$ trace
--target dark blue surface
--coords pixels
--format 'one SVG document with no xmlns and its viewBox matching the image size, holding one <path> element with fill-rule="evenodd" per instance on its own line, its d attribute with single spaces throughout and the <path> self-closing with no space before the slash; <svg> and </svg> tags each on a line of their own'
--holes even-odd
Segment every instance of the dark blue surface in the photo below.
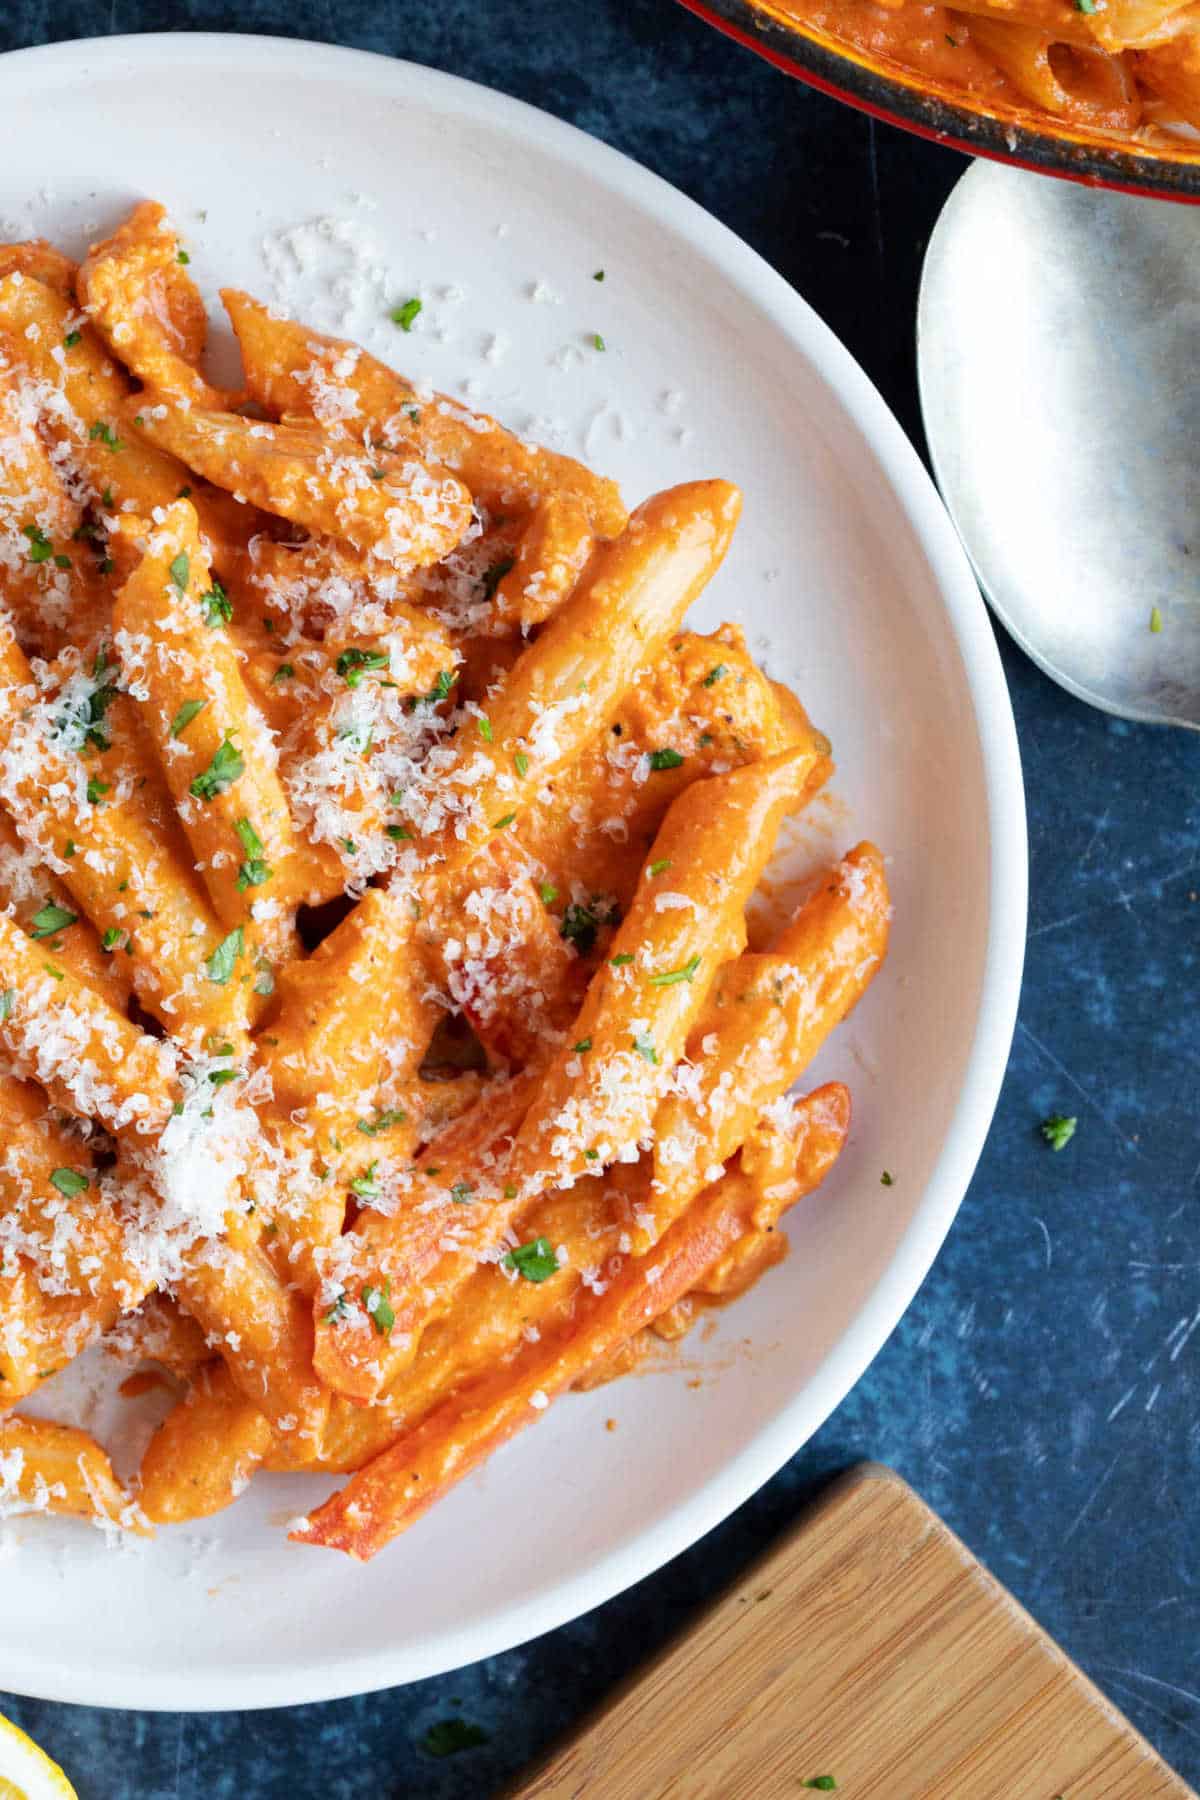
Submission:
<svg viewBox="0 0 1200 1800">
<path fill-rule="evenodd" d="M 400 1800 L 482 1800 L 776 1536 L 823 1476 L 865 1456 L 901 1470 L 1181 1772 L 1200 1784 L 1200 1325 L 1200 1181 L 1200 956 L 1200 737 L 1114 723 L 1069 699 L 1003 642 L 1026 770 L 1032 849 L 1031 931 L 1021 1020 L 1000 1108 L 978 1173 L 947 1245 L 911 1310 L 868 1376 L 807 1448 L 734 1518 L 650 1581 L 550 1637 L 446 1678 L 322 1707 L 213 1717 L 98 1712 L 0 1697 L 3 1708 L 67 1765 L 84 1800 Z M 912 344 L 917 275 L 926 237 L 962 159 L 891 131 L 795 85 L 663 0 L 249 0 L 235 7 L 210 0 L 16 0 L 0 24 L 0 48 L 89 34 L 171 28 L 246 29 L 322 38 L 407 57 L 475 78 L 550 109 L 634 155 L 715 212 L 783 272 L 846 341 L 919 443 Z M 488 1731 L 488 1745 L 437 1762 L 418 1749 L 430 1723 L 457 1713 Z M 1079 1115 L 1075 1141 L 1056 1156 L 1038 1139 L 1037 1122 L 1051 1110 Z M 1034 1770 L 1014 1771 L 1013 1800 L 1042 1800 Z"/>
</svg>

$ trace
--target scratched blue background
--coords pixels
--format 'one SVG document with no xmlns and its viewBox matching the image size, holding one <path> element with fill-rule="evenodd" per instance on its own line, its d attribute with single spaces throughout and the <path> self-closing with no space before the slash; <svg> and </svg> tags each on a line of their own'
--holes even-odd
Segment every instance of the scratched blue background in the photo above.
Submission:
<svg viewBox="0 0 1200 1800">
<path fill-rule="evenodd" d="M 825 1476 L 865 1456 L 889 1461 L 918 1488 L 1178 1769 L 1200 1784 L 1200 1008 L 1196 1007 L 1200 918 L 1200 737 L 1124 725 L 1084 709 L 1002 642 L 1025 762 L 1032 849 L 1031 933 L 1020 1025 L 992 1138 L 948 1244 L 908 1315 L 867 1377 L 812 1442 L 734 1518 L 654 1578 L 562 1631 L 452 1676 L 325 1706 L 227 1716 L 106 1713 L 0 1696 L 0 1705 L 66 1764 L 84 1800 L 462 1800 L 486 1797 L 774 1538 Z M 406 57 L 470 76 L 554 111 L 643 161 L 717 214 L 785 273 L 849 345 L 919 444 L 912 338 L 917 278 L 925 239 L 962 159 L 872 123 L 795 84 L 661 0 L 96 0 L 9 0 L 0 23 L 0 50 L 61 38 L 173 28 L 240 29 L 321 38 Z M 488 1733 L 486 1745 L 437 1761 L 418 1748 L 429 1725 L 456 1713 Z M 1053 1109 L 1079 1115 L 1077 1138 L 1058 1156 L 1039 1143 L 1037 1122 Z M 1014 1771 L 1013 1800 L 1041 1800 L 1034 1770 Z"/>
</svg>

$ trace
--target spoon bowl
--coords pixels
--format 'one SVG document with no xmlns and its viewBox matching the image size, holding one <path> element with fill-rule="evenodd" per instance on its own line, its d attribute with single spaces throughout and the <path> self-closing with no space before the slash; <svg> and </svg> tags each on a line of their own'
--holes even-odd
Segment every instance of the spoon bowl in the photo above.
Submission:
<svg viewBox="0 0 1200 1800">
<path fill-rule="evenodd" d="M 990 604 L 1017 642 L 1054 680 L 1088 703 L 1127 718 L 1200 729 L 1200 211 L 1044 179 L 979 161 L 959 181 L 938 221 L 926 252 L 918 308 L 918 373 L 924 424 L 936 480 Z"/>
</svg>

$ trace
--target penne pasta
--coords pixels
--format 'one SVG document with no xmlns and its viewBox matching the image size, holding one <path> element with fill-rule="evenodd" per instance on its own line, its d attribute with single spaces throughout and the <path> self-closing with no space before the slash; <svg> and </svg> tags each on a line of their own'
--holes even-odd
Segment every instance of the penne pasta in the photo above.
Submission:
<svg viewBox="0 0 1200 1800">
<path fill-rule="evenodd" d="M 571 1317 L 523 1349 L 507 1365 L 468 1384 L 353 1476 L 343 1489 L 291 1530 L 293 1539 L 337 1548 L 365 1561 L 416 1520 L 482 1460 L 545 1411 L 551 1401 L 690 1290 L 748 1227 L 756 1193 L 748 1179 L 733 1171 L 710 1186 L 668 1232 L 652 1258 L 623 1260 L 603 1291 L 579 1294 Z M 803 1135 L 788 1204 L 822 1182 L 843 1147 L 844 1133 L 832 1117 Z"/>
<path fill-rule="evenodd" d="M 743 1144 L 758 1115 L 799 1078 L 825 1039 L 867 989 L 886 953 L 891 910 L 882 857 L 872 844 L 862 844 L 827 875 L 767 956 L 741 956 L 721 970 L 688 1046 L 690 1068 L 686 1081 L 665 1097 L 655 1121 L 653 1209 L 634 1240 L 643 1252 L 718 1166 Z"/>
<path fill-rule="evenodd" d="M 295 953 L 295 912 L 302 902 L 323 898 L 323 875 L 310 848 L 295 833 L 269 733 L 246 693 L 235 652 L 221 628 L 221 589 L 214 589 L 192 505 L 179 500 L 148 535 L 141 562 L 119 593 L 114 611 L 114 639 L 126 684 L 137 690 L 143 716 L 213 909 L 227 930 L 242 929 L 250 954 L 260 947 L 268 962 Z"/>
<path fill-rule="evenodd" d="M 145 387 L 162 389 L 181 402 L 217 408 L 229 405 L 233 397 L 209 386 L 197 367 L 204 350 L 207 333 L 205 309 L 162 205 L 144 200 L 111 236 L 92 245 L 78 272 L 75 285 L 79 304 L 113 353 L 120 358 Z"/>
<path fill-rule="evenodd" d="M 11 1418 L 0 1421 L 0 1516 L 40 1513 L 81 1517 L 103 1527 L 116 1527 L 145 1536 L 149 1528 L 116 1479 L 108 1458 L 93 1438 L 79 1429 L 38 1419 Z"/>
<path fill-rule="evenodd" d="M 403 377 L 362 350 L 273 315 L 269 309 L 239 290 L 225 289 L 221 293 L 241 349 L 249 394 L 270 414 L 303 416 L 350 426 L 387 449 L 409 450 L 456 473 L 488 512 L 505 512 L 515 505 L 531 508 L 554 493 L 580 501 L 599 536 L 615 536 L 624 528 L 626 515 L 616 486 L 567 457 L 525 443 L 486 415 L 476 414 L 440 394 L 426 399 Z"/>
<path fill-rule="evenodd" d="M 885 952 L 889 906 L 880 853 L 864 844 L 822 878 L 770 951 L 747 951 L 748 915 L 785 816 L 802 809 L 832 773 L 831 748 L 794 695 L 759 670 L 734 624 L 699 636 L 684 617 L 721 566 L 740 516 L 740 490 L 722 479 L 684 481 L 627 513 L 614 484 L 236 292 L 225 296 L 245 360 L 245 395 L 217 388 L 202 369 L 207 321 L 186 251 L 158 203 L 144 200 L 76 266 L 42 242 L 0 246 L 0 1510 L 59 1511 L 135 1530 L 210 1516 L 233 1503 L 257 1470 L 348 1472 L 349 1484 L 293 1535 L 370 1556 L 559 1393 L 608 1379 L 753 1282 L 782 1259 L 781 1213 L 830 1169 L 849 1129 L 849 1094 L 835 1083 L 794 1102 L 784 1092 L 869 983 Z M 123 1396 L 162 1387 L 174 1401 L 145 1451 L 132 1500 L 92 1437 L 20 1410 L 91 1344 L 132 1365 Z"/>
</svg>

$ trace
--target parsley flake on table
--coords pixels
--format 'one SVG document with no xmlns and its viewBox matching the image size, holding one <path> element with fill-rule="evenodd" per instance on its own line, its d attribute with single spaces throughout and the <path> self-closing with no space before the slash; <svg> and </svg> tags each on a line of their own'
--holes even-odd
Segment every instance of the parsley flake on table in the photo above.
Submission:
<svg viewBox="0 0 1200 1800">
<path fill-rule="evenodd" d="M 486 1744 L 489 1740 L 488 1734 L 475 1724 L 460 1718 L 451 1717 L 434 1722 L 419 1741 L 418 1747 L 425 1754 L 439 1759 Z"/>
<path fill-rule="evenodd" d="M 1077 1117 L 1052 1114 L 1043 1121 L 1040 1127 L 1040 1131 L 1043 1138 L 1053 1151 L 1058 1152 L 1065 1148 L 1075 1134 L 1077 1127 Z"/>
</svg>

